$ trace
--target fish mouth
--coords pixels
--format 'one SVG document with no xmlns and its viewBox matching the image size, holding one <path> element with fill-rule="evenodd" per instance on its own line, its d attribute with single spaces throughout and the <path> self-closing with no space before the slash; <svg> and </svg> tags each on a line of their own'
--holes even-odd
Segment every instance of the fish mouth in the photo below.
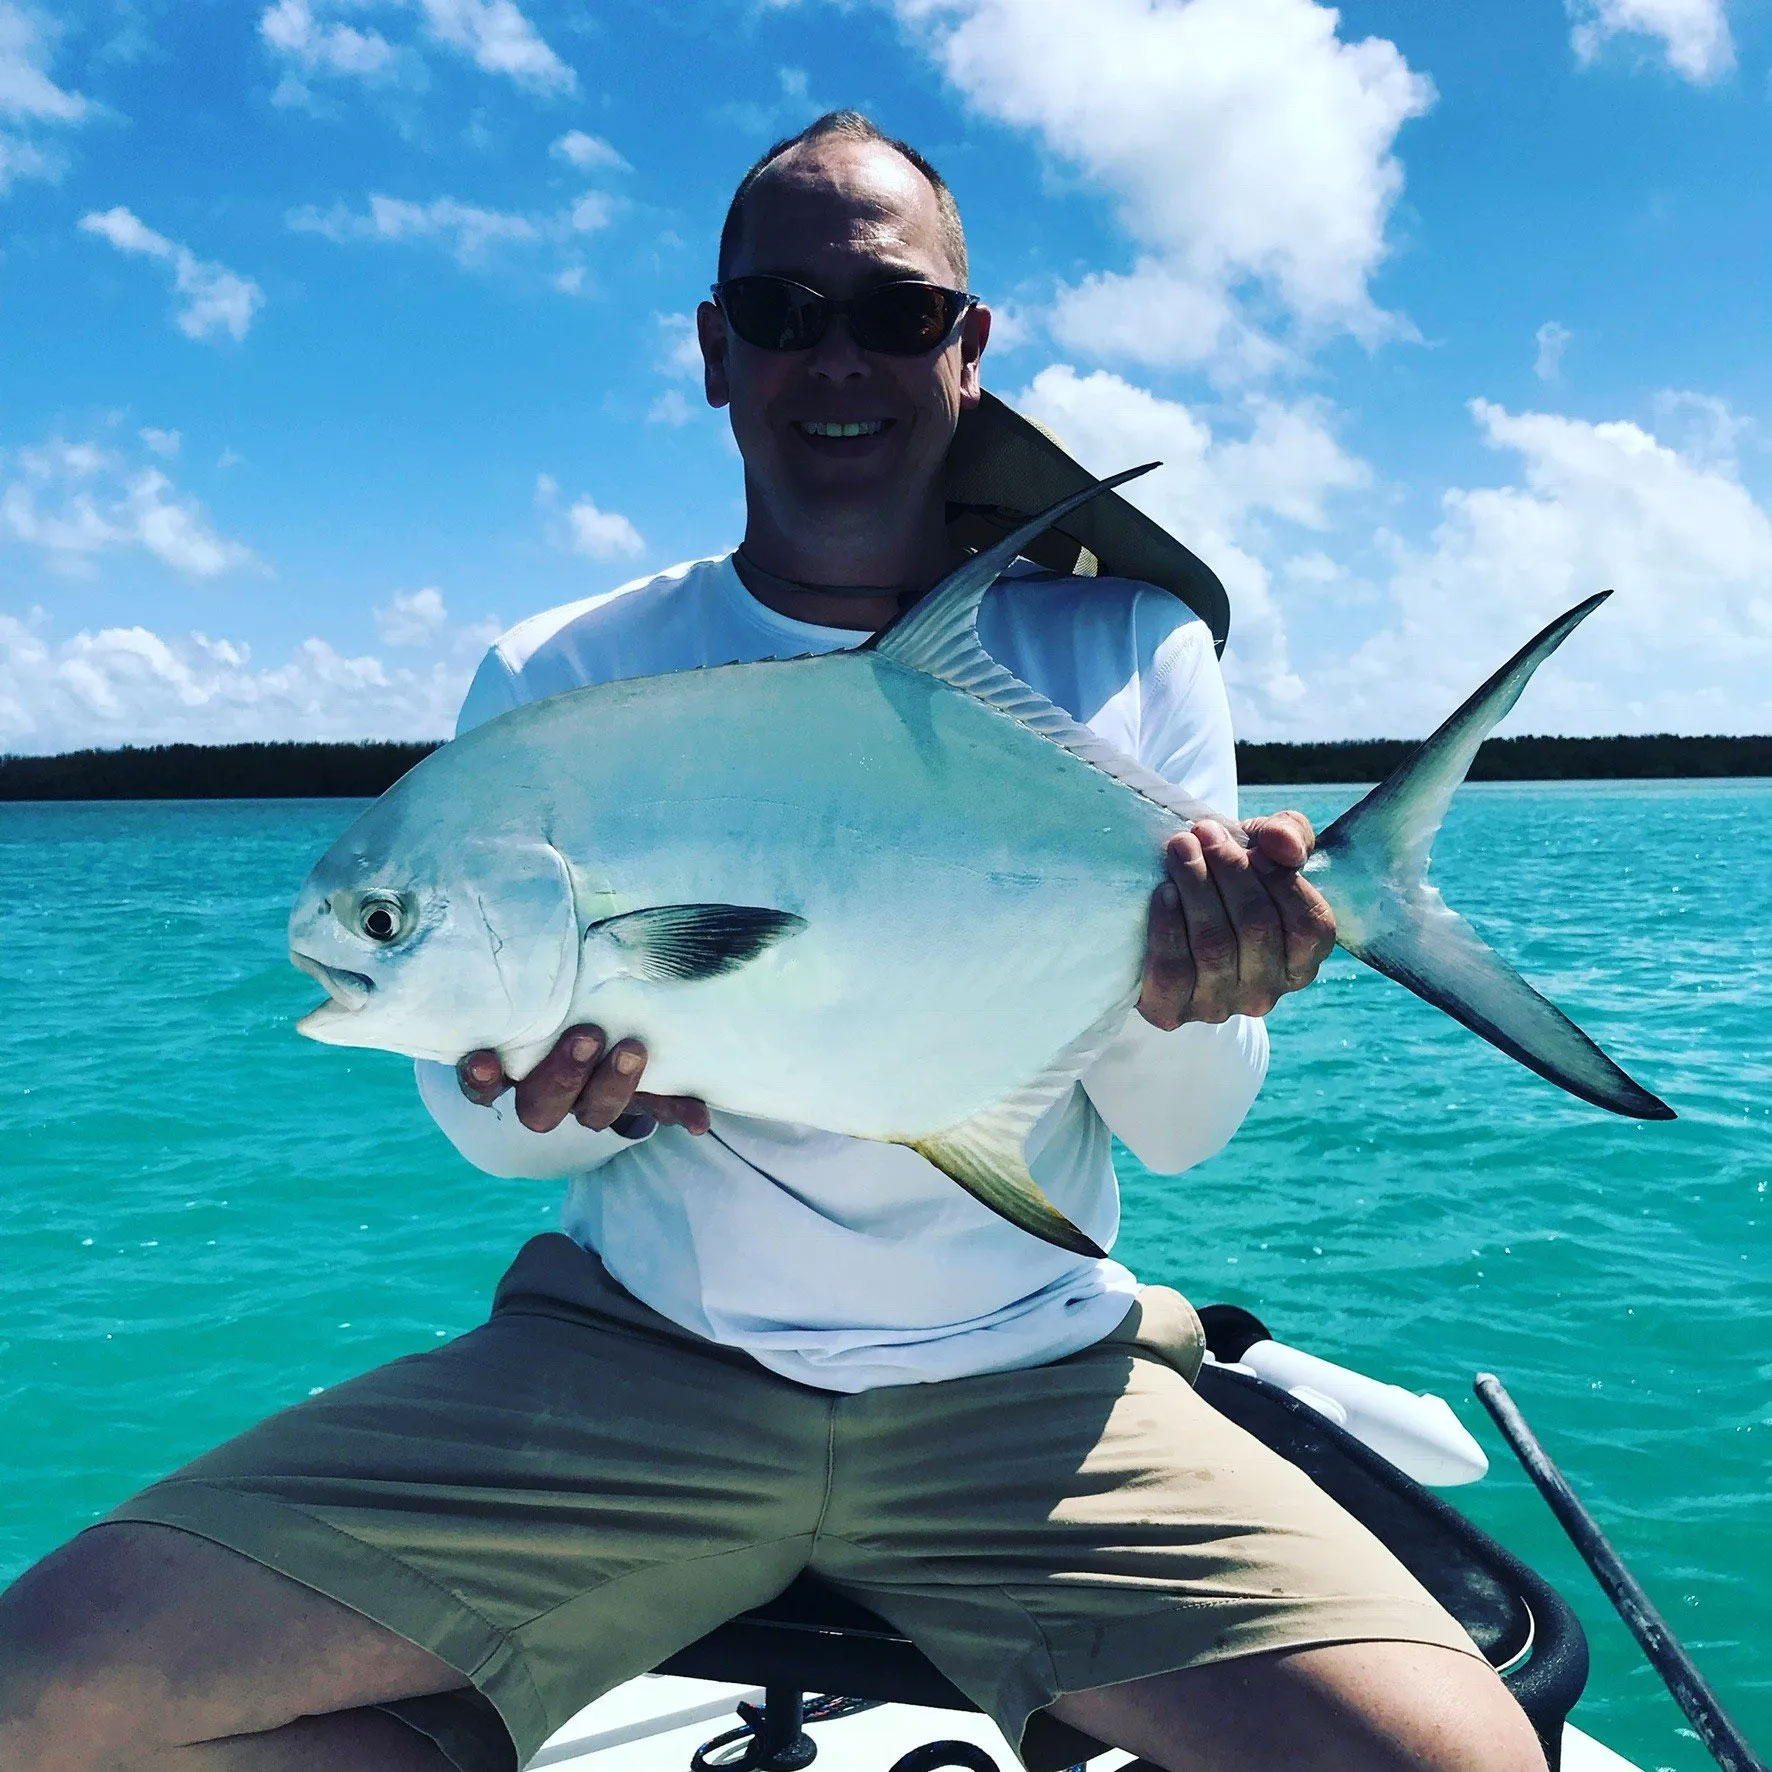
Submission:
<svg viewBox="0 0 1772 1772">
<path fill-rule="evenodd" d="M 374 981 L 362 973 L 329 965 L 298 950 L 292 950 L 290 956 L 292 965 L 316 980 L 327 992 L 329 1002 L 313 1013 L 319 1014 L 328 1009 L 354 1011 L 367 1004 L 375 989 Z"/>
</svg>

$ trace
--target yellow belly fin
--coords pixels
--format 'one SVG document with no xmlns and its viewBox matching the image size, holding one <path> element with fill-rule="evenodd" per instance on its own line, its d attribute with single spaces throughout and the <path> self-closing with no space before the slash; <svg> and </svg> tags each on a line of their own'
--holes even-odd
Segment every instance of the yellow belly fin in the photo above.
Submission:
<svg viewBox="0 0 1772 1772">
<path fill-rule="evenodd" d="M 935 1133 L 889 1140 L 912 1148 L 992 1211 L 1042 1240 L 1081 1256 L 1103 1258 L 1106 1252 L 1058 1210 L 1029 1171 L 1025 1152 L 1028 1138 L 1039 1119 L 1068 1090 L 1120 1032 L 1136 995 L 1136 990 L 1121 999 L 1080 1036 L 1065 1047 L 1036 1078 L 982 1112 Z"/>
</svg>

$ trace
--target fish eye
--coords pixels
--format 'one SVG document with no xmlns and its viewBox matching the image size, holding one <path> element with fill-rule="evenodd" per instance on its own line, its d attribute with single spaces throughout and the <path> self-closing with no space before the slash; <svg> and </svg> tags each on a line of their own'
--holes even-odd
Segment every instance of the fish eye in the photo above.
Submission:
<svg viewBox="0 0 1772 1772">
<path fill-rule="evenodd" d="M 403 905 L 397 897 L 382 892 L 364 895 L 356 910 L 355 919 L 358 932 L 367 939 L 379 944 L 391 943 L 401 934 L 405 919 Z"/>
</svg>

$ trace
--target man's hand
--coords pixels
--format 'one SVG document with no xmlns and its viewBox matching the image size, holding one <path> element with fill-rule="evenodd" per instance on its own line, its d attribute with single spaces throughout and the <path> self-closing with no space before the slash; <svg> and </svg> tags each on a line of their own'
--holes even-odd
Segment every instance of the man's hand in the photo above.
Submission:
<svg viewBox="0 0 1772 1772">
<path fill-rule="evenodd" d="M 515 1106 L 519 1122 L 532 1132 L 551 1132 L 570 1116 L 590 1130 L 614 1129 L 626 1137 L 641 1137 L 657 1123 L 676 1124 L 699 1136 L 710 1128 L 707 1105 L 696 1098 L 653 1094 L 639 1090 L 647 1055 L 639 1040 L 625 1039 L 610 1045 L 602 1029 L 589 1024 L 566 1029 L 551 1052 L 515 1088 Z M 495 1050 L 480 1050 L 467 1054 L 455 1067 L 463 1094 L 476 1105 L 489 1106 L 512 1085 Z"/>
<path fill-rule="evenodd" d="M 1335 944 L 1335 917 L 1323 897 L 1297 872 L 1315 848 L 1315 832 L 1300 812 L 1287 811 L 1244 821 L 1252 845 L 1246 850 L 1218 823 L 1207 819 L 1170 839 L 1165 851 L 1166 879 L 1152 897 L 1139 1011 L 1153 1026 L 1170 1031 L 1187 1022 L 1221 1023 L 1234 1014 L 1266 1015 L 1281 997 L 1310 983 Z"/>
</svg>

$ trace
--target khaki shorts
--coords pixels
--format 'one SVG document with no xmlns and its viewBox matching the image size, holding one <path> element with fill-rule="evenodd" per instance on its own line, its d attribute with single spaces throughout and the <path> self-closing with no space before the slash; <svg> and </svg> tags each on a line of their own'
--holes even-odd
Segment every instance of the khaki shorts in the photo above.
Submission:
<svg viewBox="0 0 1772 1772">
<path fill-rule="evenodd" d="M 1478 1653 L 1461 1628 L 1375 1539 L 1291 1465 L 1198 1400 L 1191 1385 L 1203 1353 L 1198 1316 L 1176 1292 L 1147 1287 L 1113 1336 L 1043 1367 L 844 1395 L 807 1388 L 673 1325 L 614 1284 L 595 1257 L 553 1233 L 530 1241 L 499 1285 L 491 1321 L 443 1347 L 398 1361 L 280 1413 L 149 1489 L 109 1517 L 179 1528 L 245 1555 L 377 1621 L 456 1667 L 476 1692 L 389 1708 L 437 1741 L 461 1772 L 509 1772 L 582 1707 L 810 1570 L 894 1623 L 1016 1743 L 1030 1715 L 1062 1694 L 1250 1653 L 1347 1640 L 1413 1640 Z"/>
</svg>

